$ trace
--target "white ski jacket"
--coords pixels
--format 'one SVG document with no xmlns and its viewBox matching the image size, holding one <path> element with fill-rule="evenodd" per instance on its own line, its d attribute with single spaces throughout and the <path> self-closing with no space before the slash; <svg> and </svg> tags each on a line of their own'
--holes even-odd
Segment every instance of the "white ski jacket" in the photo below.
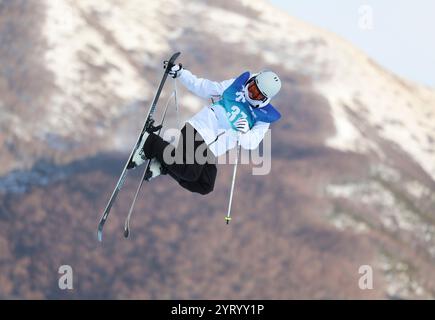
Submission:
<svg viewBox="0 0 435 320">
<path fill-rule="evenodd" d="M 253 127 L 246 133 L 240 133 L 232 129 L 226 115 L 226 111 L 220 106 L 209 105 L 205 107 L 191 118 L 188 121 L 199 133 L 207 144 L 212 144 L 208 147 L 213 153 L 217 157 L 234 148 L 237 144 L 238 135 L 240 134 L 240 143 L 243 148 L 248 150 L 256 149 L 263 139 L 265 134 L 269 128 L 270 124 L 265 122 L 257 121 Z M 205 79 L 199 78 L 194 75 L 188 70 L 184 69 L 178 79 L 191 92 L 200 97 L 207 99 L 214 97 L 221 96 L 226 89 L 233 83 L 235 79 L 226 80 L 221 82 L 216 82 Z M 217 141 L 213 143 L 218 136 Z M 218 135 L 224 132 L 221 136 Z"/>
</svg>

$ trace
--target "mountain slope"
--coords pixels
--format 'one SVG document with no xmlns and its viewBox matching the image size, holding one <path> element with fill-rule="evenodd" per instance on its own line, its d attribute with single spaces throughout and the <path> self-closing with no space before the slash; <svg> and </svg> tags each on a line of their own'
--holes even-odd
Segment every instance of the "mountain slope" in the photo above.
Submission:
<svg viewBox="0 0 435 320">
<path fill-rule="evenodd" d="M 81 284 L 70 296 L 86 298 L 278 298 L 433 298 L 435 294 L 435 220 L 435 160 L 434 91 L 411 83 L 384 70 L 363 53 L 339 37 L 293 18 L 263 1 L 116 1 L 36 1 L 0 2 L 1 44 L 0 105 L 0 159 L 2 163 L 0 183 L 0 241 L 2 265 L 0 275 L 0 297 L 51 298 L 68 297 L 55 287 L 58 266 L 63 263 L 72 264 Z M 203 198 L 181 189 L 167 177 L 161 177 L 138 203 L 131 241 L 121 241 L 123 213 L 128 206 L 135 182 L 128 183 L 108 222 L 104 247 L 98 247 L 95 238 L 96 223 L 135 138 L 162 71 L 162 60 L 175 51 L 182 51 L 181 62 L 196 75 L 216 80 L 231 78 L 245 70 L 275 69 L 283 80 L 283 90 L 274 102 L 284 117 L 272 127 L 272 167 L 269 176 L 252 176 L 252 166 L 242 166 L 238 173 L 234 203 L 234 224 L 229 228 L 223 223 L 232 171 L 232 166 L 220 166 L 218 179 L 214 193 Z M 209 101 L 199 100 L 178 85 L 183 120 Z M 358 267 L 367 264 L 374 268 L 375 290 L 363 291 L 358 288 Z M 166 101 L 171 85 L 169 81 L 160 104 Z M 175 114 L 171 109 L 170 126 L 176 126 Z M 30 28 L 20 28 L 22 18 L 28 20 Z M 30 277 L 36 269 L 41 277 Z"/>
</svg>

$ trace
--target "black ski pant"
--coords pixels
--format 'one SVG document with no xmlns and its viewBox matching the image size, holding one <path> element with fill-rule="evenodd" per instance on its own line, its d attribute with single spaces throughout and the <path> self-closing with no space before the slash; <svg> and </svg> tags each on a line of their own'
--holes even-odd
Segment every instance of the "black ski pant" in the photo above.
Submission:
<svg viewBox="0 0 435 320">
<path fill-rule="evenodd" d="M 158 159 L 164 170 L 183 187 L 192 192 L 204 195 L 213 191 L 217 173 L 216 158 L 205 144 L 205 142 L 198 132 L 188 123 L 182 128 L 180 138 L 176 148 L 171 144 L 152 132 L 151 132 L 144 145 L 144 151 L 147 158 L 151 159 L 155 157 Z M 182 161 L 169 161 L 170 163 L 166 163 L 164 157 L 169 154 L 176 159 L 182 159 Z M 195 155 L 200 147 L 198 153 L 202 153 L 203 158 L 200 162 Z"/>
</svg>

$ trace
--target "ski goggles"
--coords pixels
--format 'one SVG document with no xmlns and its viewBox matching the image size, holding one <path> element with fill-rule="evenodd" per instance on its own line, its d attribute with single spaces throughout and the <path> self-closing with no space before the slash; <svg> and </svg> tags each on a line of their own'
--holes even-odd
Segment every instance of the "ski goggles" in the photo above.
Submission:
<svg viewBox="0 0 435 320">
<path fill-rule="evenodd" d="M 249 98 L 255 100 L 264 102 L 268 99 L 267 98 L 259 89 L 257 85 L 256 80 L 254 77 L 248 84 L 248 92 Z"/>
</svg>

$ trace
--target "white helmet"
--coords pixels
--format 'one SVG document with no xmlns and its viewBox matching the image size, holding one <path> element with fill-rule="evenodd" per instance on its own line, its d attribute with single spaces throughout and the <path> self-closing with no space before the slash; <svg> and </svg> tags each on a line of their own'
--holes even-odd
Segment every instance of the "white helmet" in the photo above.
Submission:
<svg viewBox="0 0 435 320">
<path fill-rule="evenodd" d="M 280 91 L 281 87 L 281 81 L 278 76 L 274 72 L 270 71 L 263 71 L 253 75 L 247 82 L 244 89 L 246 99 L 252 106 L 256 108 L 260 108 L 265 106 L 269 104 L 271 99 Z M 255 81 L 258 89 L 265 98 L 266 99 L 260 100 L 254 100 L 249 97 L 248 87 L 251 81 Z"/>
</svg>

